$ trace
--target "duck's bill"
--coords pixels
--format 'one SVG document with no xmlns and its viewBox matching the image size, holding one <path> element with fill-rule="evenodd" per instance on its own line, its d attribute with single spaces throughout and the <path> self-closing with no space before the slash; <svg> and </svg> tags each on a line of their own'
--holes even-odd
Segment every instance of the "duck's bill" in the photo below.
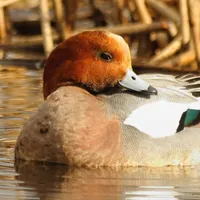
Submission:
<svg viewBox="0 0 200 200">
<path fill-rule="evenodd" d="M 153 87 L 145 81 L 143 80 L 132 71 L 128 69 L 124 78 L 118 83 L 122 86 L 128 89 L 133 90 L 139 92 L 150 94 L 157 94 L 157 92 L 156 88 Z"/>
</svg>

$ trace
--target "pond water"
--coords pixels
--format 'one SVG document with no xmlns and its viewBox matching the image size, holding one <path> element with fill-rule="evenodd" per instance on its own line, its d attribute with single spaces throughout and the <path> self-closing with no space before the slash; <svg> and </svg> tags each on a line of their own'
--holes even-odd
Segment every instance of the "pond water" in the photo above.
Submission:
<svg viewBox="0 0 200 200">
<path fill-rule="evenodd" d="M 14 158 L 14 148 L 17 137 L 20 132 L 21 127 L 25 120 L 35 111 L 42 100 L 42 71 L 27 70 L 24 68 L 5 67 L 0 69 L 0 199 L 33 199 L 62 200 L 66 199 L 103 200 L 109 200 L 124 199 L 128 200 L 137 199 L 145 200 L 160 199 L 168 199 L 172 200 L 179 199 L 200 199 L 200 167 L 187 167 L 183 168 L 179 167 L 151 168 L 135 168 L 111 169 L 102 168 L 100 169 L 91 169 L 79 168 L 71 169 L 64 165 L 48 165 L 24 162 L 22 161 L 15 163 Z"/>
</svg>

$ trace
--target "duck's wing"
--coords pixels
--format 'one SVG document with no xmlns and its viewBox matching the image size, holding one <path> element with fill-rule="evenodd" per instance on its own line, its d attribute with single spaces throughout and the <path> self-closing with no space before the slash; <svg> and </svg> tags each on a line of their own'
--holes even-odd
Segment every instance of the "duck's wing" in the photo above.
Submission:
<svg viewBox="0 0 200 200">
<path fill-rule="evenodd" d="M 178 132 L 182 131 L 186 127 L 195 125 L 200 122 L 200 102 L 197 101 L 192 103 L 178 103 L 161 100 L 144 105 L 132 111 L 132 113 L 124 120 L 124 124 L 127 125 L 132 126 L 136 128 L 140 131 L 154 138 L 158 138 L 162 137 L 171 136 Z"/>
<path fill-rule="evenodd" d="M 155 101 L 147 102 L 143 105 L 131 111 L 133 112 L 124 120 L 124 124 L 134 127 L 152 137 L 163 137 L 170 136 L 182 130 L 187 126 L 191 126 L 199 123 L 200 119 L 200 101 L 193 95 L 200 92 L 200 76 L 190 74 L 179 76 L 170 75 L 162 74 L 144 74 L 140 77 L 152 85 L 158 88 L 158 95 L 162 96 L 162 99 L 158 99 Z M 186 102 L 183 100 L 190 98 L 192 102 Z"/>
</svg>

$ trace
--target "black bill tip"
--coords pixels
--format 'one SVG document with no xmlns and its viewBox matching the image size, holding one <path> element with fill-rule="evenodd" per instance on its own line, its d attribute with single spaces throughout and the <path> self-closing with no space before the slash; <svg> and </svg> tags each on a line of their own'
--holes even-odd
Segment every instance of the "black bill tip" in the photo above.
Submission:
<svg viewBox="0 0 200 200">
<path fill-rule="evenodd" d="M 141 92 L 144 94 L 153 95 L 151 94 L 156 95 L 157 95 L 158 92 L 157 89 L 151 86 L 150 86 L 146 89 L 148 90 L 142 90 Z"/>
<path fill-rule="evenodd" d="M 148 89 L 148 93 L 157 95 L 158 92 L 157 89 L 151 86 L 149 86 Z"/>
</svg>

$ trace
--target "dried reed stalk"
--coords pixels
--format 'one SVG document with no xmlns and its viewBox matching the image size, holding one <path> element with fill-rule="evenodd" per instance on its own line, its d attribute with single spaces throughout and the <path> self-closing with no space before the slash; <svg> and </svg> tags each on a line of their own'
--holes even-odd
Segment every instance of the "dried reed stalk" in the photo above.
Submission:
<svg viewBox="0 0 200 200">
<path fill-rule="evenodd" d="M 147 6 L 146 8 L 145 1 L 143 0 L 135 0 L 134 2 L 140 17 L 140 21 L 147 24 L 151 24 L 152 23 L 152 19 L 151 16 L 148 11 Z"/>
<path fill-rule="evenodd" d="M 44 44 L 43 42 L 44 46 L 45 54 L 47 57 L 52 50 L 54 46 L 53 43 L 53 39 L 51 27 L 50 20 L 49 9 L 48 0 L 41 0 L 40 3 L 40 8 L 41 24 L 42 32 L 44 39 Z"/>
<path fill-rule="evenodd" d="M 172 57 L 166 61 L 161 63 L 160 62 L 160 67 L 161 65 L 163 69 L 171 69 L 175 71 L 183 71 L 187 72 L 192 71 L 196 71 L 197 69 L 193 64 L 193 68 L 192 66 L 187 66 L 190 64 L 194 61 L 196 56 L 195 55 L 194 51 L 190 50 L 191 51 L 187 51 L 180 54 L 176 56 Z"/>
<path fill-rule="evenodd" d="M 5 39 L 6 35 L 6 26 L 5 21 L 4 8 L 0 8 L 0 40 L 1 40 Z"/>
<path fill-rule="evenodd" d="M 156 11 L 162 16 L 166 17 L 167 19 L 171 20 L 177 24 L 181 23 L 180 22 L 180 17 L 174 9 L 173 9 L 165 3 L 161 1 L 155 0 L 146 0 L 147 5 Z"/>
<path fill-rule="evenodd" d="M 182 43 L 182 36 L 178 35 L 180 36 L 175 37 L 174 40 L 171 41 L 165 48 L 161 50 L 158 54 L 151 58 L 150 63 L 151 64 L 155 64 L 171 56 L 177 52 L 181 47 Z"/>
<path fill-rule="evenodd" d="M 20 0 L 3 0 L 5 1 L 0 1 L 0 8 L 2 8 L 8 6 L 17 2 L 18 1 Z"/>
<path fill-rule="evenodd" d="M 152 24 L 134 23 L 127 24 L 121 25 L 116 25 L 112 27 L 101 27 L 90 29 L 91 30 L 100 30 L 109 31 L 120 35 L 124 35 L 133 34 L 135 35 L 143 33 L 148 33 L 152 31 L 163 30 L 167 30 L 168 28 L 168 23 L 166 21 L 162 21 L 160 22 L 153 22 Z M 86 29 L 80 29 L 78 30 L 74 30 L 76 31 L 72 32 L 72 35 L 74 35 L 81 32 L 85 30 Z"/>
<path fill-rule="evenodd" d="M 200 5 L 199 0 L 188 0 L 189 5 L 189 9 L 190 19 L 192 27 L 190 28 L 192 28 L 192 32 L 194 43 L 194 47 L 196 55 L 196 57 L 199 67 L 200 65 L 200 26 L 199 11 Z"/>
<path fill-rule="evenodd" d="M 71 32 L 74 28 L 76 19 L 77 19 L 77 12 L 76 12 L 78 8 L 78 4 L 79 0 L 65 0 L 63 1 L 64 7 L 65 16 L 66 22 L 66 31 L 67 33 Z"/>
<path fill-rule="evenodd" d="M 63 9 L 62 0 L 52 0 L 54 1 L 55 15 L 56 19 L 56 23 L 58 31 L 59 34 L 60 32 L 60 36 L 63 41 L 67 36 L 66 29 L 65 17 L 63 11 Z"/>
<path fill-rule="evenodd" d="M 190 39 L 190 29 L 189 22 L 188 9 L 187 0 L 179 0 L 179 6 L 181 18 L 181 32 L 183 39 L 183 45 L 187 45 L 189 43 Z"/>
</svg>

